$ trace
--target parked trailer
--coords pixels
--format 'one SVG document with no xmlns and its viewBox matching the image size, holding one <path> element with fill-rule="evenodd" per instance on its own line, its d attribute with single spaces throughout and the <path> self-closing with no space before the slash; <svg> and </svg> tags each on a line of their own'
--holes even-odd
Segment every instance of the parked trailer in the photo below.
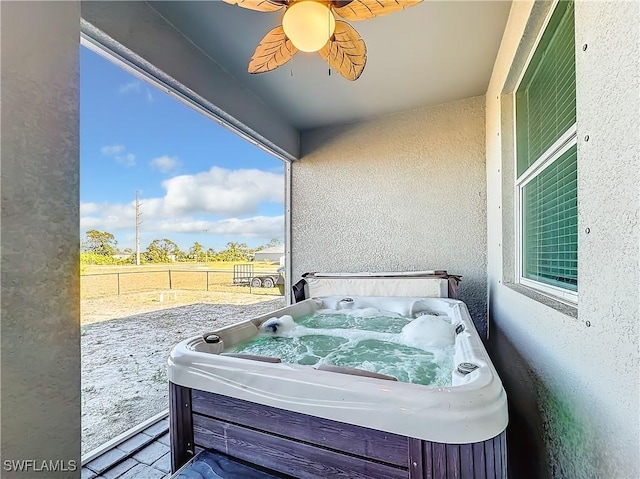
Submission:
<svg viewBox="0 0 640 479">
<path fill-rule="evenodd" d="M 240 264 L 238 265 L 234 265 L 233 274 L 233 284 L 238 285 L 249 285 L 254 288 L 264 287 L 265 288 L 272 288 L 277 284 L 279 273 L 254 273 L 254 264 Z"/>
</svg>

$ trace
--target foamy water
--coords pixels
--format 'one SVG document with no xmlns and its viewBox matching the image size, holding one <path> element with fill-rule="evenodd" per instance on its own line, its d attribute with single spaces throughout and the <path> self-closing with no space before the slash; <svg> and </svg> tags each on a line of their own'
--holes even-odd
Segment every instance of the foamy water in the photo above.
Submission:
<svg viewBox="0 0 640 479">
<path fill-rule="evenodd" d="M 451 384 L 455 336 L 454 328 L 448 320 L 442 317 L 424 316 L 414 319 L 369 308 L 358 310 L 323 310 L 291 322 L 290 317 L 272 318 L 264 323 L 260 334 L 249 341 L 230 348 L 227 352 L 261 355 L 280 358 L 283 362 L 310 365 L 326 364 L 356 368 L 396 377 L 400 381 L 427 385 L 446 386 Z"/>
</svg>

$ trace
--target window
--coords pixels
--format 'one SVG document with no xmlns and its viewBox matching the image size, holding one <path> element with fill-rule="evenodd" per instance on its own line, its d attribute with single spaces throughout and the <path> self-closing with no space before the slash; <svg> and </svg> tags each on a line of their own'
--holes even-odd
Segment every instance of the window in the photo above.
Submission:
<svg viewBox="0 0 640 479">
<path fill-rule="evenodd" d="M 531 57 L 515 94 L 516 142 L 516 193 L 518 213 L 519 278 L 521 283 L 566 300 L 577 301 L 577 170 L 575 44 L 573 1 L 560 1 L 554 9 Z"/>
</svg>

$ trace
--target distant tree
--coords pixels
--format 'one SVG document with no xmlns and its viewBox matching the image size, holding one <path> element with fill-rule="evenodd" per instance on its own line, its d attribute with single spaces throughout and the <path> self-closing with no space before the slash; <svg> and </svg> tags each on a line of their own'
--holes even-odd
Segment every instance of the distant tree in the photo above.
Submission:
<svg viewBox="0 0 640 479">
<path fill-rule="evenodd" d="M 249 249 L 246 243 L 229 242 L 226 249 L 216 254 L 215 255 L 214 259 L 220 261 L 247 261 L 249 257 L 253 251 Z"/>
<path fill-rule="evenodd" d="M 125 264 L 130 264 L 135 265 L 137 264 L 137 260 L 135 251 L 127 252 L 126 250 L 125 252 L 130 255 L 124 260 L 123 260 Z M 149 261 L 148 260 L 144 252 L 141 252 L 140 257 L 140 264 L 145 264 Z"/>
<path fill-rule="evenodd" d="M 168 239 L 165 238 L 161 240 L 156 239 L 151 242 L 144 253 L 144 256 L 147 262 L 158 263 L 168 263 L 172 261 L 171 255 L 174 255 L 177 260 L 183 254 L 176 243 Z"/>
<path fill-rule="evenodd" d="M 87 252 L 81 252 L 80 257 L 80 261 L 82 265 L 110 265 L 120 263 L 112 256 L 93 253 Z"/>
<path fill-rule="evenodd" d="M 86 238 L 82 245 L 82 250 L 85 252 L 103 256 L 111 256 L 117 252 L 117 242 L 113 234 L 92 229 L 86 232 Z"/>
<path fill-rule="evenodd" d="M 188 255 L 188 259 L 198 261 L 196 262 L 204 261 L 206 255 L 204 251 L 203 252 L 203 247 L 200 243 L 196 241 L 192 247 L 190 249 Z"/>
<path fill-rule="evenodd" d="M 136 264 L 136 257 L 135 253 L 132 248 L 126 248 L 121 252 L 128 255 L 128 257 L 122 260 L 119 260 L 124 264 Z"/>
<path fill-rule="evenodd" d="M 189 260 L 189 258 L 188 253 L 178 249 L 178 252 L 177 252 L 175 257 L 177 262 L 185 262 Z"/>
<path fill-rule="evenodd" d="M 254 252 L 260 251 L 265 249 L 268 248 L 281 245 L 282 243 L 279 238 L 272 238 L 267 244 L 259 246 L 254 249 Z"/>
</svg>

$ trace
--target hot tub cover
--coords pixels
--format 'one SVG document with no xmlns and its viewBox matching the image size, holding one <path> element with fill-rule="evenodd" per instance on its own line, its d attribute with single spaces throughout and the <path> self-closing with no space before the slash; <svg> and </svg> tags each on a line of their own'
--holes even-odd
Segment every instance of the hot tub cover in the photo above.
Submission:
<svg viewBox="0 0 640 479">
<path fill-rule="evenodd" d="M 445 270 L 431 270 L 427 271 L 389 272 L 326 273 L 318 272 L 303 273 L 301 280 L 292 287 L 293 295 L 296 302 L 313 297 L 329 296 L 342 294 L 347 295 L 408 297 L 445 297 L 457 299 L 457 287 L 463 276 L 450 274 Z"/>
</svg>

